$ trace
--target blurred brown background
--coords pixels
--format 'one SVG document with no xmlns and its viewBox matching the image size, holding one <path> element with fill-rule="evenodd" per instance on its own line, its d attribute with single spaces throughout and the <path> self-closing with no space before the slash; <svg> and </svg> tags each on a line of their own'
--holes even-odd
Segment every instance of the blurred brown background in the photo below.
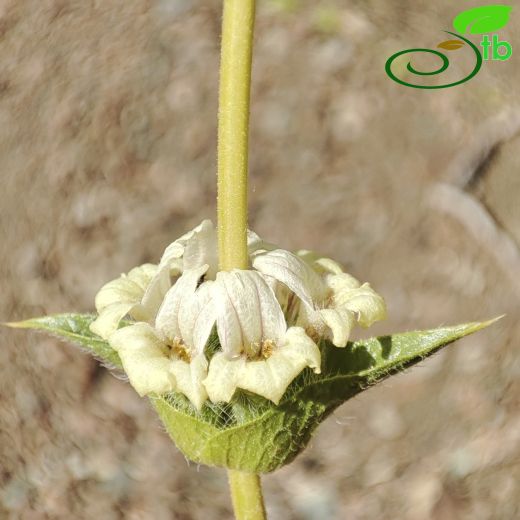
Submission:
<svg viewBox="0 0 520 520">
<path fill-rule="evenodd" d="M 475 2 L 352 0 L 259 0 L 252 108 L 250 226 L 267 239 L 288 248 L 311 248 L 337 258 L 355 275 L 372 283 L 387 299 L 391 316 L 370 333 L 426 328 L 507 314 L 499 323 L 344 405 L 319 429 L 309 449 L 290 466 L 264 479 L 270 519 L 514 520 L 520 517 L 520 438 L 518 320 L 520 305 L 520 94 L 520 10 L 499 36 L 513 43 L 513 58 L 507 62 L 487 62 L 478 76 L 460 87 L 436 91 L 406 88 L 391 81 L 384 73 L 384 61 L 396 51 L 419 46 L 435 48 L 455 15 Z M 90 311 L 99 286 L 138 263 L 157 260 L 167 243 L 215 212 L 215 162 L 220 0 L 1 0 L 0 9 L 1 321 L 70 310 Z M 1 329 L 0 360 L 0 519 L 43 519 L 230 519 L 231 512 L 224 471 L 189 465 L 167 438 L 147 402 L 81 352 L 43 336 Z M 455 76 L 466 68 L 464 50 L 453 56 Z"/>
</svg>

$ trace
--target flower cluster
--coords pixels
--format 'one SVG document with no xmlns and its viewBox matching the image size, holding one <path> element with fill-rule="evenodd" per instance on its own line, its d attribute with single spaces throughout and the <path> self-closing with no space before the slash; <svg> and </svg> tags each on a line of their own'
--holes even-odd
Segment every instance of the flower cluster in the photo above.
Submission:
<svg viewBox="0 0 520 520">
<path fill-rule="evenodd" d="M 198 410 L 208 398 L 213 402 L 229 402 L 238 388 L 258 394 L 278 404 L 286 389 L 298 374 L 307 367 L 320 373 L 321 355 L 317 344 L 322 337 L 328 339 L 337 347 L 345 347 L 354 324 L 366 327 L 386 316 L 385 301 L 367 284 L 361 284 L 332 260 L 320 257 L 308 251 L 290 252 L 264 242 L 253 231 L 248 234 L 250 270 L 218 271 L 216 230 L 208 219 L 167 247 L 158 265 L 145 264 L 104 285 L 97 295 L 95 303 L 99 315 L 91 326 L 92 331 L 107 340 L 118 353 L 130 382 L 140 395 L 179 392 L 185 395 Z M 215 325 L 221 349 L 209 354 L 205 347 Z M 120 321 L 127 316 L 132 324 L 120 328 Z"/>
</svg>

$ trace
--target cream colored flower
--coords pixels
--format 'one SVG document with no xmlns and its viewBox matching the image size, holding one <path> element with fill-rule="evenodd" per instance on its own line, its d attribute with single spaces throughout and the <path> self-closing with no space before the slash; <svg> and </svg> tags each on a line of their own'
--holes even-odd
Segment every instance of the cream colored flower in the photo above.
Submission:
<svg viewBox="0 0 520 520">
<path fill-rule="evenodd" d="M 362 285 L 354 277 L 342 272 L 340 265 L 329 259 L 320 258 L 307 251 L 300 252 L 299 256 L 284 250 L 278 250 L 258 253 L 253 260 L 254 268 L 285 286 L 289 291 L 282 289 L 276 291 L 284 296 L 281 303 L 290 322 L 303 326 L 309 335 L 316 339 L 323 337 L 329 338 L 336 347 L 346 347 L 353 326 L 356 322 L 365 327 L 386 317 L 386 308 L 383 298 L 379 295 L 366 283 Z M 292 294 L 296 295 L 302 302 L 295 302 Z"/>
<path fill-rule="evenodd" d="M 222 350 L 214 355 L 211 361 L 208 376 L 204 383 L 210 398 L 214 402 L 229 402 L 238 388 L 258 394 L 278 404 L 288 386 L 305 367 L 311 367 L 316 373 L 320 372 L 320 352 L 317 346 L 300 327 L 287 328 L 284 316 L 272 290 L 261 275 L 254 271 L 234 270 L 230 272 L 219 272 L 213 287 L 217 320 L 217 329 Z"/>
<path fill-rule="evenodd" d="M 125 371 L 132 385 L 141 396 L 152 393 L 162 394 L 174 391 L 183 393 L 191 402 L 199 410 L 208 397 L 202 381 L 206 377 L 208 364 L 204 353 L 204 349 L 215 321 L 215 316 L 211 294 L 212 282 L 205 282 L 197 286 L 209 267 L 205 265 L 199 268 L 185 271 L 166 295 L 155 320 L 155 328 L 145 323 L 138 323 L 118 330 L 109 336 L 109 343 L 119 354 Z"/>
<path fill-rule="evenodd" d="M 158 265 L 146 264 L 136 268 L 103 286 L 98 293 L 95 301 L 98 317 L 91 325 L 91 330 L 105 339 L 118 328 L 121 321 L 127 315 L 134 320 L 152 323 L 163 299 L 171 285 L 183 272 L 207 266 L 203 280 L 214 280 L 218 269 L 217 233 L 211 221 L 205 219 L 201 224 L 182 236 L 167 247 Z M 275 247 L 263 242 L 253 231 L 248 231 L 248 242 L 250 253 Z"/>
<path fill-rule="evenodd" d="M 171 283 L 168 271 L 153 264 L 145 264 L 131 270 L 128 274 L 123 274 L 118 278 L 109 282 L 102 287 L 96 296 L 95 303 L 98 314 L 97 319 L 91 324 L 90 329 L 95 333 L 105 339 L 119 327 L 119 323 L 126 315 L 130 315 L 134 320 L 149 322 L 153 321 L 156 313 Z"/>
<path fill-rule="evenodd" d="M 217 256 L 217 241 L 216 232 L 210 220 L 204 220 L 200 225 L 182 236 L 167 247 L 158 265 L 148 264 L 133 269 L 130 273 L 110 282 L 103 286 L 96 297 L 96 306 L 99 316 L 91 325 L 91 330 L 105 339 L 118 328 L 120 322 L 127 314 L 136 321 L 152 322 L 165 295 L 171 284 L 171 279 L 176 277 L 186 270 L 198 268 L 204 265 L 208 265 L 206 276 L 211 279 L 215 276 L 218 267 Z"/>
<path fill-rule="evenodd" d="M 208 269 L 206 275 L 207 279 L 214 279 L 218 268 L 217 234 L 215 229 L 211 221 L 206 219 L 199 225 L 176 240 L 167 247 L 162 257 L 159 265 L 162 267 L 168 266 L 176 270 L 180 273 L 187 270 L 199 268 L 203 265 L 207 265 Z"/>
<path fill-rule="evenodd" d="M 146 264 L 105 285 L 95 298 L 99 316 L 90 327 L 94 332 L 106 338 L 119 355 L 131 383 L 140 394 L 182 392 L 199 410 L 208 396 L 214 402 L 230 402 L 237 388 L 252 392 L 278 403 L 289 385 L 306 366 L 320 373 L 320 352 L 315 342 L 326 336 L 338 347 L 345 346 L 355 322 L 365 327 L 384 317 L 386 311 L 383 299 L 366 284 L 361 285 L 356 279 L 345 273 L 337 263 L 304 250 L 294 254 L 262 241 L 254 232 L 248 231 L 248 247 L 253 269 L 218 272 L 217 249 L 217 233 L 211 221 L 207 220 L 168 246 L 158 265 Z M 214 354 L 209 367 L 204 350 L 215 321 L 222 350 Z M 120 322 L 126 315 L 135 320 L 135 324 L 118 329 Z"/>
<path fill-rule="evenodd" d="M 214 280 L 218 269 L 218 252 L 217 231 L 213 224 L 210 220 L 204 220 L 201 224 L 175 241 L 167 247 L 160 262 L 160 267 L 168 265 L 171 268 L 175 268 L 180 272 L 190 269 L 196 269 L 203 265 L 207 265 L 208 269 L 205 275 L 205 280 Z M 255 233 L 248 229 L 248 247 L 250 254 L 258 250 L 267 250 L 274 247 L 264 241 Z"/>
</svg>

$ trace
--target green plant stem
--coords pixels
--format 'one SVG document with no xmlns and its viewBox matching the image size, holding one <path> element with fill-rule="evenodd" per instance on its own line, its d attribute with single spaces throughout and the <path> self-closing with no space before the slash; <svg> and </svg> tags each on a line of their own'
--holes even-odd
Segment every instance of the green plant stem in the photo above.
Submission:
<svg viewBox="0 0 520 520">
<path fill-rule="evenodd" d="M 255 0 L 224 0 L 224 9 L 222 29 L 219 106 L 218 145 L 218 204 L 217 202 L 220 270 L 245 269 L 249 267 L 247 244 L 248 139 L 252 53 L 255 12 Z"/>
<path fill-rule="evenodd" d="M 228 473 L 233 505 L 235 514 L 236 520 L 266 520 L 266 515 L 261 488 L 261 484 L 259 475 L 232 470 L 229 470 Z"/>
<path fill-rule="evenodd" d="M 247 241 L 248 150 L 252 54 L 255 14 L 255 0 L 224 0 L 221 49 L 218 139 L 218 199 L 217 204 L 219 255 L 219 270 L 249 269 Z M 229 481 L 235 515 L 237 520 L 266 520 L 265 512 L 259 475 L 229 470 Z"/>
</svg>

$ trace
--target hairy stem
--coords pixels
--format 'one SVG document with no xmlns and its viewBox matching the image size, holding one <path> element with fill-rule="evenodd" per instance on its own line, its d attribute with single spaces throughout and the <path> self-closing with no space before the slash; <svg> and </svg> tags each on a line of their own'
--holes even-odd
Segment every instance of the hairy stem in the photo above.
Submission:
<svg viewBox="0 0 520 520">
<path fill-rule="evenodd" d="M 247 242 L 248 149 L 251 75 L 253 39 L 255 15 L 255 0 L 224 0 L 224 8 L 222 28 L 219 104 L 218 145 L 218 199 L 217 204 L 218 222 L 219 270 L 248 269 L 249 265 Z M 235 515 L 237 520 L 266 520 L 259 475 L 229 470 L 229 481 Z"/>
<path fill-rule="evenodd" d="M 219 260 L 221 270 L 247 269 L 249 265 L 247 247 L 247 196 L 249 115 L 252 53 L 255 11 L 255 0 L 224 0 L 221 53 L 218 139 L 218 210 Z"/>
<path fill-rule="evenodd" d="M 257 474 L 247 473 L 234 470 L 228 470 L 229 481 L 236 520 L 265 520 L 266 516 L 262 493 L 260 478 Z"/>
</svg>

